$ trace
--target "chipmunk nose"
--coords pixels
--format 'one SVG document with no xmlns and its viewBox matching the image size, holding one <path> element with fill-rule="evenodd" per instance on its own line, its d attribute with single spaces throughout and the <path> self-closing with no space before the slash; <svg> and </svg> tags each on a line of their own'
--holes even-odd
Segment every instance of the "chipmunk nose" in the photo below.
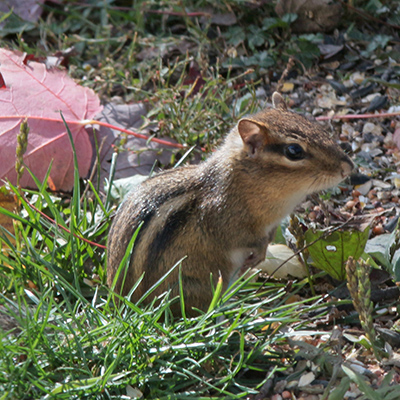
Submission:
<svg viewBox="0 0 400 400">
<path fill-rule="evenodd" d="M 341 173 L 343 178 L 346 178 L 351 173 L 354 168 L 354 164 L 348 156 L 346 156 L 346 158 L 341 161 L 341 169 L 342 169 Z"/>
</svg>

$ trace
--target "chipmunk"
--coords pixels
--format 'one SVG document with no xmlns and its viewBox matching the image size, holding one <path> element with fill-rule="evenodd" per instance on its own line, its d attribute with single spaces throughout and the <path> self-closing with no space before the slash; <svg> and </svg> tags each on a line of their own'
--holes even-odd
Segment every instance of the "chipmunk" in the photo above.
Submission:
<svg viewBox="0 0 400 400">
<path fill-rule="evenodd" d="M 120 273 L 115 290 L 125 296 L 144 273 L 143 279 L 133 293 L 131 300 L 136 301 L 181 259 L 181 272 L 186 312 L 190 315 L 196 314 L 194 309 L 204 310 L 208 307 L 212 296 L 211 273 L 214 285 L 221 276 L 224 290 L 238 271 L 255 266 L 265 258 L 266 250 L 281 219 L 290 213 L 308 194 L 328 188 L 337 184 L 350 174 L 353 168 L 353 163 L 321 125 L 287 109 L 286 103 L 280 94 L 275 92 L 272 97 L 273 107 L 241 119 L 236 126 L 227 136 L 222 146 L 205 161 L 197 165 L 185 166 L 162 172 L 146 180 L 133 191 L 122 204 L 112 224 L 108 240 L 107 283 L 111 286 L 131 238 L 141 223 L 141 227 L 135 242 L 128 270 Z M 173 296 L 179 295 L 179 269 L 175 268 L 167 278 L 153 293 L 156 297 L 170 288 Z M 180 306 L 178 301 L 173 312 L 179 314 Z"/>
</svg>

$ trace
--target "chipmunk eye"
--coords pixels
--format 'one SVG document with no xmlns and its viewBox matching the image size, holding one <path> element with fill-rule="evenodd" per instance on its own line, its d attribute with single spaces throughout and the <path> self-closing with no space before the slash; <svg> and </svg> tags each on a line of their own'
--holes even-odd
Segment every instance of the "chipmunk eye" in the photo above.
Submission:
<svg viewBox="0 0 400 400">
<path fill-rule="evenodd" d="M 302 147 L 298 144 L 290 144 L 286 146 L 285 146 L 283 150 L 284 154 L 289 160 L 296 161 L 300 160 L 305 158 L 305 153 Z"/>
</svg>

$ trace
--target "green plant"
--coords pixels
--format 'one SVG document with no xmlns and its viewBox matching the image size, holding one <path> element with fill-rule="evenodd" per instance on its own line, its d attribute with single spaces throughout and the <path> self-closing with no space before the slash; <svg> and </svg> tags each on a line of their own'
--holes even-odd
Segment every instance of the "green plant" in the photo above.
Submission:
<svg viewBox="0 0 400 400">
<path fill-rule="evenodd" d="M 5 312 L 16 320 L 17 330 L 14 334 L 1 333 L 0 360 L 0 389 L 6 398 L 74 398 L 85 399 L 119 397 L 131 391 L 143 393 L 146 398 L 216 398 L 221 396 L 239 398 L 256 393 L 269 377 L 264 371 L 271 368 L 275 371 L 286 367 L 280 362 L 281 354 L 274 349 L 276 344 L 287 339 L 281 330 L 286 324 L 296 322 L 302 313 L 314 307 L 305 307 L 300 303 L 286 304 L 287 294 L 282 284 L 265 284 L 261 291 L 261 284 L 250 284 L 251 276 L 232 283 L 226 293 L 221 293 L 221 283 L 215 289 L 215 294 L 207 312 L 195 318 L 172 319 L 169 309 L 172 300 L 184 302 L 184 298 L 172 299 L 167 293 L 147 306 L 130 302 L 129 297 L 122 298 L 100 284 L 104 279 L 104 251 L 96 249 L 81 237 L 102 241 L 109 222 L 110 210 L 104 206 L 95 188 L 90 184 L 95 201 L 81 200 L 79 181 L 76 173 L 76 184 L 68 208 L 46 191 L 46 178 L 43 183 L 36 180 L 38 190 L 21 191 L 9 184 L 10 189 L 20 201 L 22 208 L 18 215 L 0 207 L 0 212 L 17 220 L 22 225 L 16 246 L 5 236 L 0 237 L 0 245 L 9 249 L 0 253 L 0 284 L 2 288 L 0 323 Z M 129 260 L 129 248 L 122 265 Z M 48 220 L 48 213 L 57 224 Z M 152 287 L 145 296 L 151 296 Z"/>
<path fill-rule="evenodd" d="M 358 313 L 361 325 L 364 330 L 378 361 L 381 357 L 375 331 L 373 324 L 373 304 L 371 301 L 371 284 L 369 276 L 371 268 L 370 265 L 362 260 L 355 261 L 352 256 L 346 261 L 347 285 L 352 298 L 354 307 Z"/>
<path fill-rule="evenodd" d="M 306 243 L 309 245 L 308 250 L 316 267 L 325 271 L 334 278 L 338 280 L 345 280 L 346 274 L 345 263 L 350 256 L 358 258 L 364 253 L 364 249 L 369 236 L 369 228 L 365 228 L 362 232 L 356 230 L 352 231 L 342 231 L 336 230 L 332 232 L 322 230 L 316 231 L 309 229 L 305 234 Z"/>
</svg>

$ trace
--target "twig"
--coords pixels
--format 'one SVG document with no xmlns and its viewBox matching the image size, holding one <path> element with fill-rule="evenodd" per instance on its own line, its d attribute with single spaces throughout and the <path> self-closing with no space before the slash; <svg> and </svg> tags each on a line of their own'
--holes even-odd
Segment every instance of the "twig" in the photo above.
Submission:
<svg viewBox="0 0 400 400">
<path fill-rule="evenodd" d="M 282 73 L 280 78 L 277 84 L 277 86 L 276 90 L 279 91 L 280 91 L 283 85 L 283 81 L 289 73 L 295 64 L 295 59 L 292 57 L 290 57 L 288 61 L 285 69 Z"/>
<path fill-rule="evenodd" d="M 152 137 L 148 135 L 140 134 L 131 130 L 125 129 L 105 122 L 94 120 L 67 120 L 66 123 L 70 125 L 97 125 L 106 127 L 117 130 L 119 131 L 138 138 L 157 143 L 170 147 L 173 147 L 181 149 L 187 149 L 189 146 L 176 143 L 172 143 L 165 140 Z M 10 115 L 8 116 L 0 116 L 0 120 L 5 119 L 27 119 L 38 120 L 63 123 L 61 119 L 45 117 L 38 116 L 20 115 Z M 207 151 L 203 148 L 199 148 L 204 152 Z"/>
<path fill-rule="evenodd" d="M 314 118 L 317 120 L 322 121 L 336 119 L 356 119 L 377 118 L 388 118 L 398 116 L 400 116 L 400 112 L 394 112 L 393 113 L 389 113 L 367 114 L 357 114 L 359 115 L 353 114 L 341 115 L 325 116 L 321 116 Z"/>
</svg>

